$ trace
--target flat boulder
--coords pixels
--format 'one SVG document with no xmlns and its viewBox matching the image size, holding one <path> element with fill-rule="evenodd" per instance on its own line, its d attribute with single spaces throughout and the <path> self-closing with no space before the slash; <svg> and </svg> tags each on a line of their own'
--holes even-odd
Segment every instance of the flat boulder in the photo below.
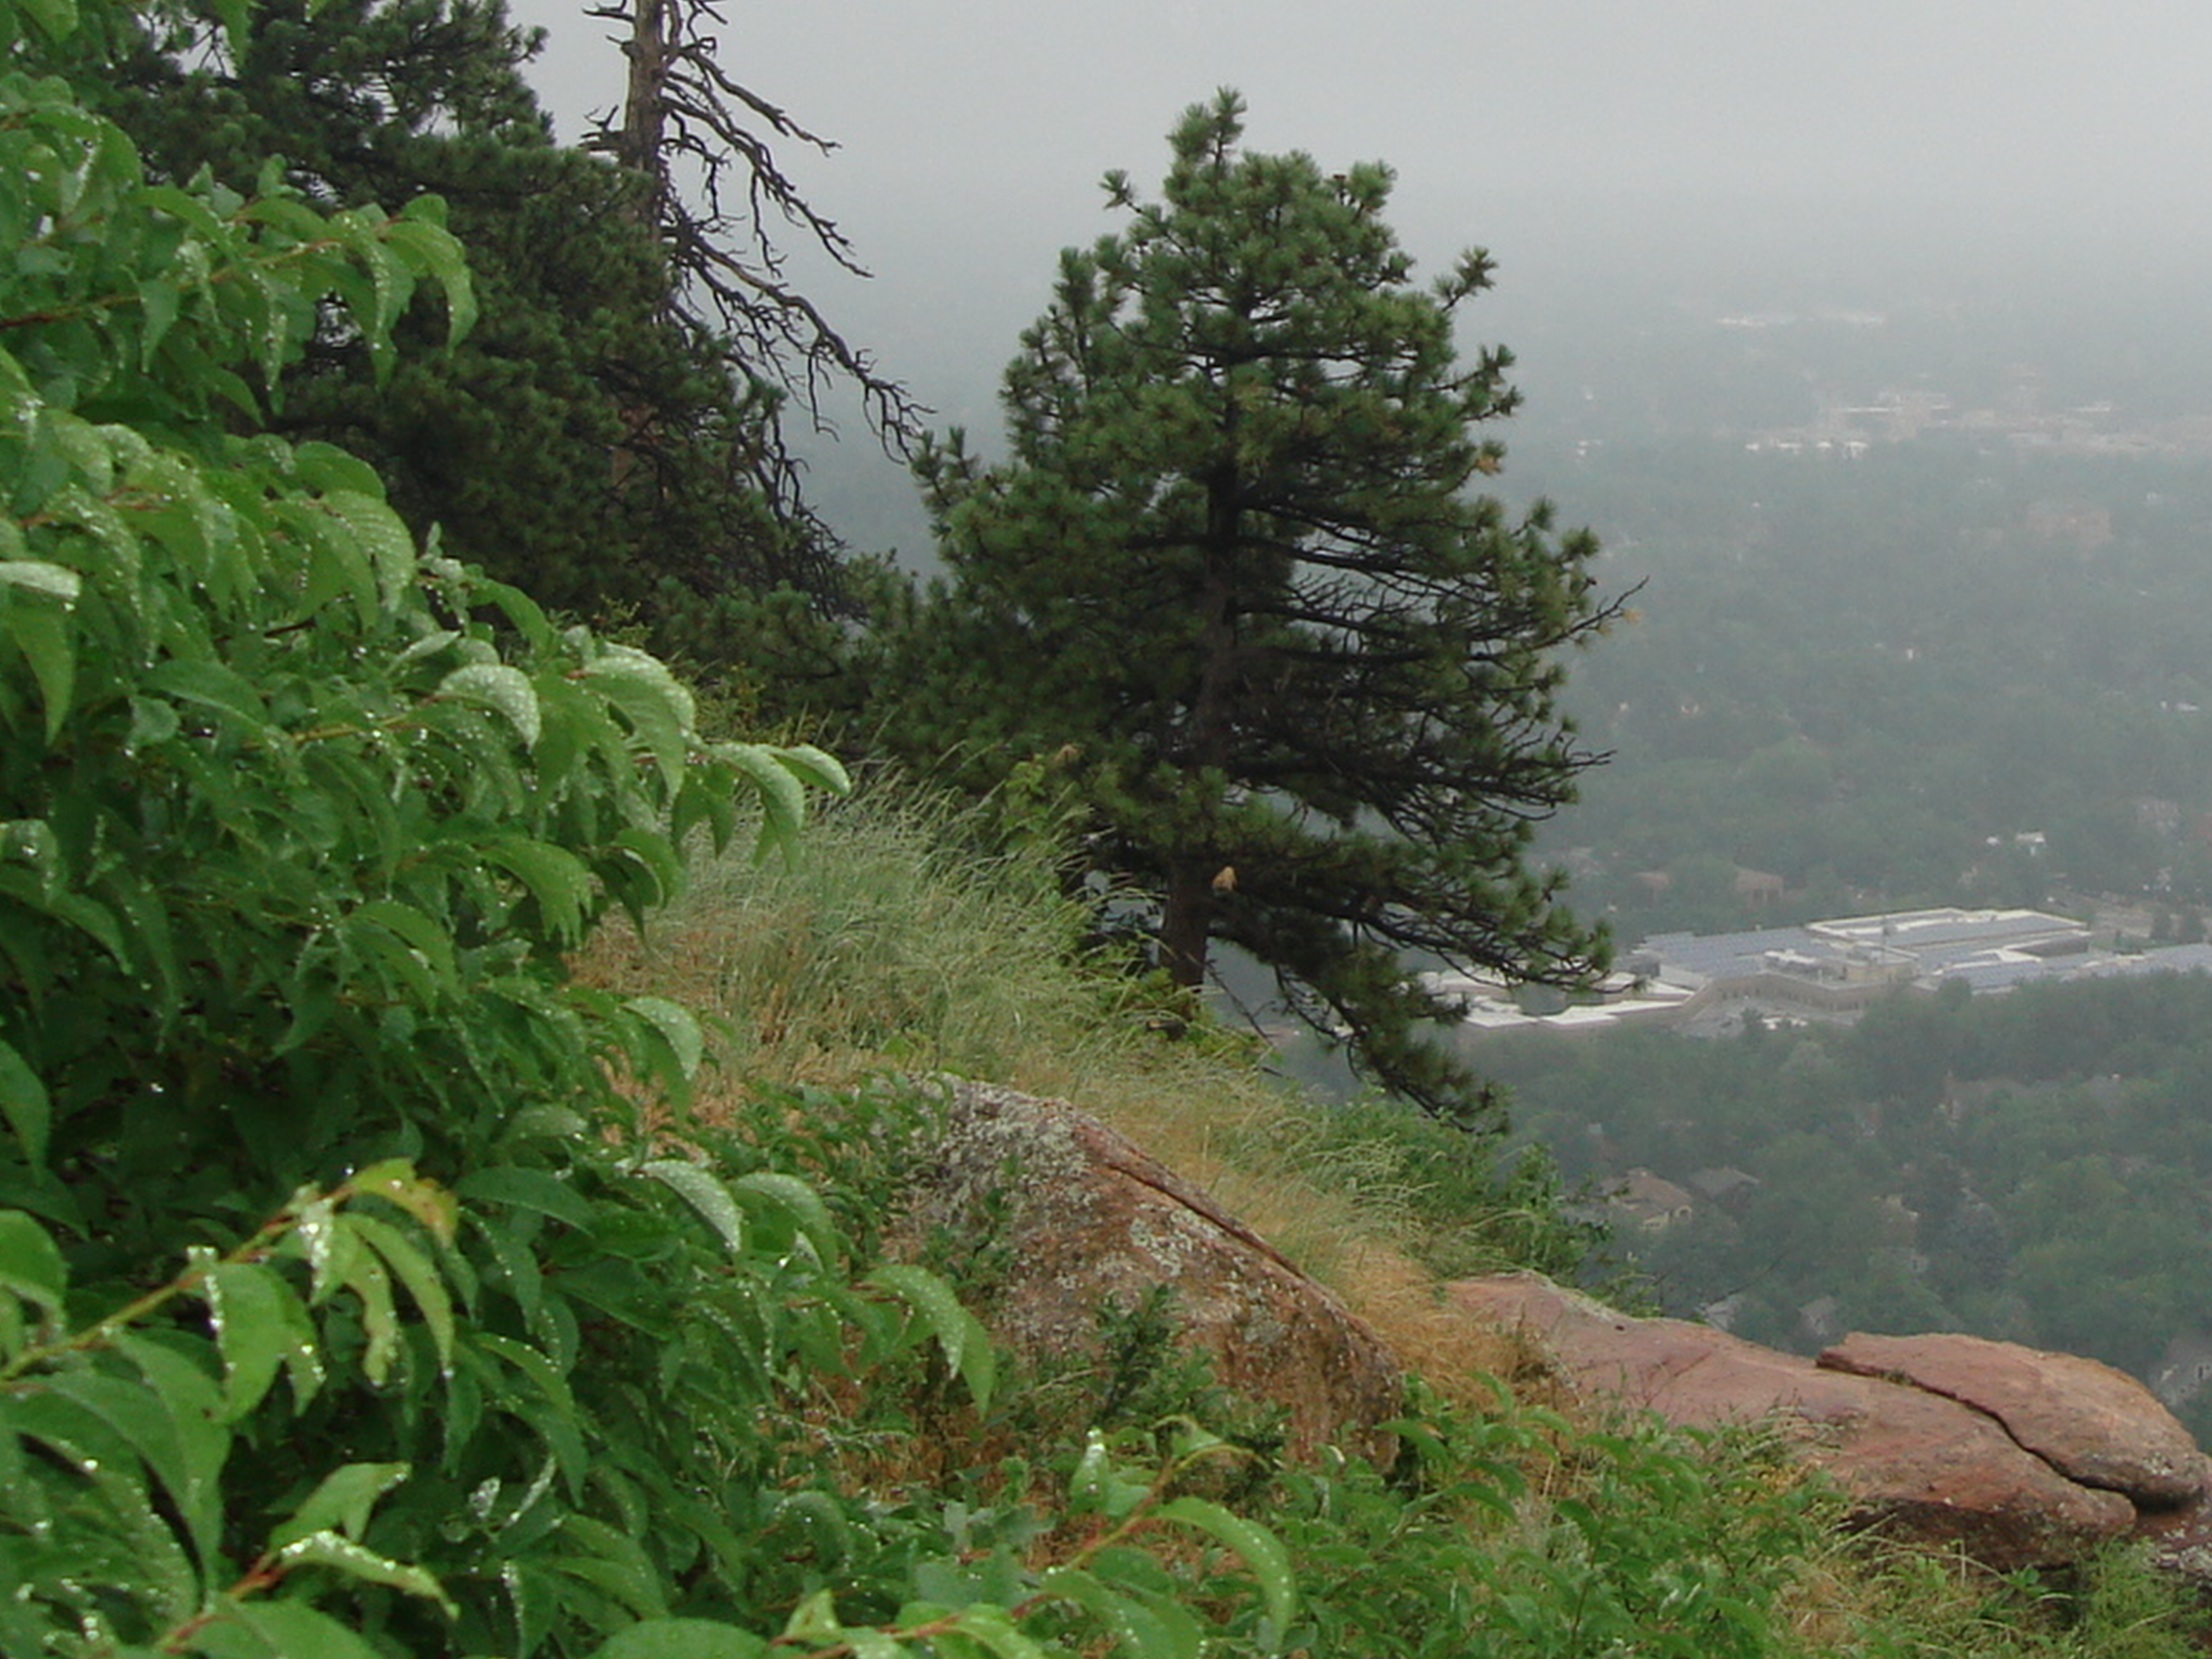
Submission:
<svg viewBox="0 0 2212 1659">
<path fill-rule="evenodd" d="M 1820 1353 L 1817 1363 L 1823 1369 L 1893 1381 L 1959 1402 L 1994 1419 L 2013 1440 L 2076 1483 L 2122 1494 L 2142 1510 L 2168 1510 L 2198 1501 L 2206 1491 L 2209 1465 L 2188 1432 L 2141 1382 L 2094 1359 L 1963 1334 L 1879 1335 L 1856 1333 Z"/>
<path fill-rule="evenodd" d="M 1780 1352 L 1688 1321 L 1630 1317 L 1534 1274 L 1517 1273 L 1456 1282 L 1450 1294 L 1471 1316 L 1519 1334 L 1539 1348 L 1564 1380 L 1585 1398 L 1615 1401 L 1689 1427 L 1760 1422 L 1779 1428 L 1808 1463 L 1827 1472 L 1848 1497 L 1854 1522 L 1916 1541 L 1955 1545 L 1998 1570 L 2075 1561 L 2108 1539 L 2141 1534 L 2171 1559 L 2201 1544 L 2201 1459 L 2190 1495 L 2171 1499 L 2182 1464 L 2166 1427 L 2172 1419 L 2150 1399 L 2139 1484 L 2159 1500 L 2147 1504 L 2123 1489 L 2086 1481 L 2015 1437 L 1995 1413 L 1884 1366 L 1864 1371 Z M 2126 1431 L 2116 1408 L 2088 1406 L 2092 1421 L 2110 1412 L 2090 1439 L 2108 1448 L 2104 1462 L 2081 1459 L 2074 1467 L 2113 1469 Z M 2062 1394 L 2043 1398 L 2044 1443 L 2064 1443 L 2055 1425 L 2069 1410 Z"/>
<path fill-rule="evenodd" d="M 913 1215 L 919 1226 L 991 1251 L 990 1282 L 980 1311 L 997 1337 L 1033 1361 L 1079 1362 L 1098 1351 L 1102 1309 L 1133 1310 L 1164 1290 L 1178 1340 L 1210 1354 L 1218 1381 L 1238 1393 L 1281 1407 L 1293 1455 L 1334 1443 L 1387 1462 L 1396 1443 L 1382 1425 L 1401 1410 L 1403 1374 L 1379 1337 L 1337 1299 L 1193 1184 L 1168 1170 L 1124 1136 L 1068 1104 L 990 1085 L 953 1084 L 938 1143 L 915 1184 Z"/>
</svg>

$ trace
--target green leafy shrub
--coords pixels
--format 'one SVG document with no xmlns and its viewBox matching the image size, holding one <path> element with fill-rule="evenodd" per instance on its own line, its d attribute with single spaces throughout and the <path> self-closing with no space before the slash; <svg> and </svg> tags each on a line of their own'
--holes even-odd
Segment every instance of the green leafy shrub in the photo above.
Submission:
<svg viewBox="0 0 2212 1659">
<path fill-rule="evenodd" d="M 68 0 L 0 2 L 0 1650 L 76 1655 L 761 1654 L 775 1634 L 801 1648 L 1033 1654 L 1023 1626 L 1089 1631 L 1152 1620 L 1194 1655 L 1200 1623 L 1154 1584 L 1171 1571 L 1131 1541 L 1168 1528 L 1212 1537 L 1260 1567 L 1260 1601 L 1283 1623 L 1290 1581 L 1256 1528 L 1091 1464 L 1073 1501 L 1102 1506 L 1102 1534 L 1041 1569 L 1015 1559 L 957 1601 L 924 1593 L 958 1553 L 943 1504 L 878 1502 L 846 1477 L 839 1399 L 927 1346 L 978 1401 L 992 1389 L 991 1349 L 940 1279 L 865 1257 L 816 1188 L 726 1138 L 659 1127 L 702 1057 L 701 1030 L 673 1001 L 577 983 L 565 960 L 610 908 L 641 920 L 676 892 L 687 837 L 788 845 L 811 786 L 842 788 L 842 769 L 818 750 L 703 740 L 688 691 L 650 655 L 548 621 L 527 597 L 414 545 L 370 468 L 326 445 L 287 445 L 256 430 L 284 368 L 317 329 L 351 334 L 379 363 L 418 284 L 437 289 L 456 331 L 472 308 L 465 264 L 434 202 L 323 214 L 266 176 L 258 195 L 148 185 L 127 140 L 42 67 L 81 20 Z"/>
<path fill-rule="evenodd" d="M 1494 1413 L 1426 1409 L 1397 1425 L 1407 1448 L 1407 1467 L 1391 1481 L 1362 1468 L 1286 1474 L 1284 1502 L 1273 1516 L 1299 1573 L 1304 1620 L 1292 1638 L 1315 1652 L 1557 1659 L 1632 1653 L 1757 1658 L 1793 1650 L 1785 1592 L 1820 1536 L 1826 1508 L 1820 1491 L 1747 1440 L 1695 1440 L 1647 1419 L 1610 1432 L 1585 1432 L 1551 1412 L 1515 1406 L 1501 1386 Z"/>
</svg>

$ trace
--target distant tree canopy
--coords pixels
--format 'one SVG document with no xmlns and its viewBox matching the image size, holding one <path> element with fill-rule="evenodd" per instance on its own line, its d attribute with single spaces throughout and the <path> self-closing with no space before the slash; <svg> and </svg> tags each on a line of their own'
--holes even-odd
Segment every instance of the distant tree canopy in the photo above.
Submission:
<svg viewBox="0 0 2212 1659">
<path fill-rule="evenodd" d="M 1383 217 L 1391 174 L 1373 164 L 1329 175 L 1310 155 L 1243 154 L 1242 101 L 1225 92 L 1179 124 L 1162 200 L 1144 202 L 1119 173 L 1107 185 L 1127 228 L 1062 256 L 1054 298 L 1004 378 L 1012 459 L 987 466 L 954 434 L 920 460 L 951 577 L 919 607 L 892 675 L 905 742 L 923 752 L 956 747 L 979 784 L 1037 756 L 1054 757 L 1095 820 L 1097 862 L 1151 897 L 1157 960 L 1180 985 L 1200 984 L 1217 943 L 1240 946 L 1272 969 L 1290 1006 L 1316 1026 L 1350 1036 L 1354 1055 L 1382 1079 L 1439 1112 L 1479 1113 L 1470 1078 L 1417 1036 L 1449 1006 L 1415 978 L 1415 967 L 1447 963 L 1549 984 L 1582 984 L 1604 960 L 1605 943 L 1561 908 L 1559 880 L 1524 860 L 1533 826 L 1571 796 L 1576 775 L 1592 762 L 1555 711 L 1562 648 L 1591 637 L 1611 616 L 1586 570 L 1595 542 L 1553 533 L 1548 505 L 1518 518 L 1468 487 L 1498 467 L 1500 448 L 1472 430 L 1513 408 L 1502 350 L 1460 364 L 1451 334 L 1456 307 L 1490 284 L 1490 261 L 1473 252 L 1425 291 Z"/>
<path fill-rule="evenodd" d="M 1956 1330 L 2090 1354 L 2154 1380 L 2169 1344 L 2212 1334 L 2203 1289 L 2212 1267 L 2211 977 L 2197 973 L 2027 986 L 2002 995 L 1901 992 L 1874 1005 L 1854 1026 L 1751 1027 L 1737 1038 L 1703 1039 L 1645 1027 L 1565 1036 L 1534 1033 L 1485 1039 L 1479 1063 L 1513 1090 L 1517 1130 L 1556 1150 L 1568 1178 L 1607 1183 L 1644 1168 L 1698 1193 L 1690 1220 L 1624 1241 L 1672 1315 L 1727 1305 L 1739 1334 L 1804 1349 L 1831 1339 L 1820 1310 L 1866 1331 Z M 2200 1437 L 2212 1428 L 2212 1397 L 2197 1396 L 2184 1414 Z"/>
<path fill-rule="evenodd" d="M 2212 569 L 2203 556 L 2212 481 L 2200 458 L 2184 454 L 2022 455 L 1927 438 L 1834 462 L 1755 453 L 1710 440 L 1597 447 L 1572 465 L 1577 505 L 1606 526 L 1620 564 L 1650 580 L 1636 601 L 1640 620 L 1577 674 L 1567 699 L 1594 738 L 1618 757 L 1545 833 L 1551 849 L 1588 848 L 1577 867 L 1580 903 L 1611 912 L 1624 936 L 1941 903 L 2045 904 L 2068 891 L 2122 895 L 2191 912 L 2212 902 L 2212 849 L 2197 831 L 2212 803 L 2212 695 L 2203 668 L 2212 648 Z M 1724 893 L 1705 903 L 1682 878 L 1705 857 L 1784 876 L 1789 894 L 1778 902 Z M 2034 533 L 2034 513 L 2052 498 L 2088 502 L 2110 516 L 2113 539 L 2088 551 Z M 1659 892 L 1643 878 L 1662 870 L 1675 880 Z"/>
</svg>

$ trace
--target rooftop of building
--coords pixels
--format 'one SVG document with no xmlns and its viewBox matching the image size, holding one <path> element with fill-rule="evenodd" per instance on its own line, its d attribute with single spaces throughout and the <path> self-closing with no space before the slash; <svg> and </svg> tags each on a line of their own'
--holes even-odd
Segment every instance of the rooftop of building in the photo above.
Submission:
<svg viewBox="0 0 2212 1659">
<path fill-rule="evenodd" d="M 1928 990 L 1955 980 L 1977 993 L 2002 993 L 2024 983 L 2165 972 L 2212 971 L 2212 943 L 2136 951 L 2100 949 L 2088 925 L 2062 916 L 2027 909 L 1972 909 L 1948 907 L 1830 919 L 1796 926 L 1713 935 L 1674 933 L 1653 935 L 1622 956 L 1622 965 L 1638 977 L 1633 988 L 1618 987 L 1601 1002 L 1540 1017 L 1521 1011 L 1498 988 L 1469 981 L 1437 986 L 1468 994 L 1468 1025 L 1483 1030 L 1513 1026 L 1583 1030 L 1641 1018 L 1721 1022 L 1738 994 L 1754 1002 L 1767 996 L 1783 1015 L 1800 1002 L 1827 994 L 1831 1005 L 1807 1001 L 1814 1017 L 1848 1017 L 1886 985 L 1911 985 Z"/>
</svg>

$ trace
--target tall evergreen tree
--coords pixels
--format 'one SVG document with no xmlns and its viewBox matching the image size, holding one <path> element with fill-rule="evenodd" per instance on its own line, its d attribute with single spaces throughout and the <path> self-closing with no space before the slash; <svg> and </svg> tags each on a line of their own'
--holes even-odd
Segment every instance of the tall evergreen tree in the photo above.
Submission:
<svg viewBox="0 0 2212 1659">
<path fill-rule="evenodd" d="M 987 466 L 954 434 L 920 459 L 949 570 L 905 629 L 901 728 L 916 749 L 955 745 L 981 781 L 1040 755 L 1057 760 L 1095 814 L 1097 860 L 1153 897 L 1157 960 L 1180 986 L 1200 985 L 1216 943 L 1237 945 L 1273 969 L 1291 1007 L 1318 1027 L 1350 1036 L 1355 1060 L 1437 1112 L 1483 1115 L 1465 1069 L 1421 1038 L 1420 1023 L 1453 1011 L 1413 970 L 1450 963 L 1525 981 L 1579 986 L 1601 967 L 1605 941 L 1562 908 L 1559 877 L 1528 866 L 1534 825 L 1571 798 L 1577 774 L 1593 763 L 1555 708 L 1562 648 L 1590 637 L 1613 615 L 1587 569 L 1596 547 L 1587 533 L 1554 535 L 1547 503 L 1517 518 L 1469 485 L 1498 468 L 1501 449 L 1473 430 L 1513 408 L 1503 350 L 1456 361 L 1453 313 L 1491 283 L 1488 257 L 1472 252 L 1425 291 L 1383 217 L 1392 176 L 1378 164 L 1328 175 L 1309 155 L 1243 153 L 1243 104 L 1228 91 L 1183 117 L 1161 201 L 1140 201 L 1124 175 L 1106 181 L 1127 228 L 1062 256 L 1055 297 L 1004 377 L 1012 459 Z"/>
<path fill-rule="evenodd" d="M 428 308 L 402 320 L 392 359 L 373 363 L 357 331 L 330 330 L 289 375 L 272 424 L 295 436 L 330 436 L 374 459 L 391 482 L 394 501 L 420 531 L 436 522 L 447 548 L 562 610 L 639 619 L 658 646 L 711 662 L 769 614 L 791 615 L 761 597 L 781 586 L 832 615 L 850 604 L 841 550 L 799 498 L 776 422 L 778 367 L 743 365 L 744 343 L 672 300 L 682 283 L 653 216 L 656 179 L 618 162 L 556 144 L 522 73 L 535 40 L 509 23 L 501 0 L 264 0 L 232 35 L 188 13 L 86 47 L 106 60 L 87 77 L 158 171 L 182 179 L 204 169 L 244 191 L 273 154 L 294 186 L 327 209 L 439 193 L 472 254 L 485 321 L 450 353 L 425 349 L 443 330 Z"/>
</svg>

